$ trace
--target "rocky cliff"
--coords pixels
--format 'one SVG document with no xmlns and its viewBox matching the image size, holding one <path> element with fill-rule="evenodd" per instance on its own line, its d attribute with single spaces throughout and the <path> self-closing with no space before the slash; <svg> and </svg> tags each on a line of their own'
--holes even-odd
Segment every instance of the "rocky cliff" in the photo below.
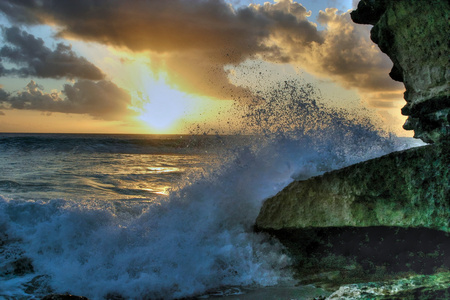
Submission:
<svg viewBox="0 0 450 300">
<path fill-rule="evenodd" d="M 449 45 L 450 29 L 449 19 L 450 11 L 450 2 L 446 0 L 399 0 L 395 1 L 383 0 L 364 0 L 359 2 L 358 9 L 351 13 L 352 20 L 357 23 L 374 25 L 371 31 L 371 39 L 378 45 L 380 49 L 390 57 L 394 64 L 390 75 L 393 79 L 404 83 L 406 90 L 404 97 L 407 103 L 401 112 L 409 117 L 403 127 L 408 130 L 414 130 L 416 137 L 430 143 L 450 138 L 450 65 L 449 61 L 450 57 Z"/>
<path fill-rule="evenodd" d="M 431 287 L 426 299 L 448 299 L 450 295 L 450 198 L 450 141 L 443 141 L 434 144 L 393 153 L 303 181 L 294 181 L 275 196 L 265 201 L 256 222 L 255 230 L 267 232 L 281 241 L 289 252 L 299 279 L 304 284 L 312 283 L 334 292 L 343 284 L 367 282 L 380 282 L 371 286 L 379 289 L 384 286 L 384 282 L 392 279 L 407 278 L 413 274 L 423 274 L 431 277 L 417 277 L 426 280 L 441 272 L 446 279 L 443 291 L 440 286 Z M 386 299 L 369 297 L 366 299 Z M 414 294 L 411 299 L 418 295 Z"/>
<path fill-rule="evenodd" d="M 292 183 L 275 196 L 265 201 L 256 222 L 256 227 L 268 229 L 321 227 L 354 226 L 359 227 L 378 226 L 423 227 L 450 232 L 450 142 L 442 142 L 437 144 L 405 150 L 357 164 L 304 181 L 296 181 Z"/>
<path fill-rule="evenodd" d="M 343 284 L 366 282 L 380 282 L 393 279 L 408 278 L 412 274 L 435 274 L 441 272 L 450 273 L 450 141 L 442 141 L 434 144 L 393 153 L 302 181 L 294 181 L 275 196 L 265 201 L 256 222 L 255 230 L 269 232 L 284 244 L 292 257 L 299 280 L 303 283 L 314 283 L 331 291 L 336 290 Z M 426 299 L 447 299 L 450 295 L 450 280 L 446 280 L 444 296 L 438 296 L 439 287 L 431 288 L 433 295 Z"/>
<path fill-rule="evenodd" d="M 427 299 L 448 299 L 450 295 L 450 222 L 450 155 L 449 44 L 450 28 L 449 22 L 450 4 L 449 0 L 362 0 L 351 17 L 357 23 L 372 24 L 371 38 L 392 60 L 394 65 L 390 75 L 393 79 L 404 82 L 406 88 L 405 99 L 407 103 L 401 112 L 409 117 L 403 128 L 414 130 L 415 136 L 433 144 L 394 153 L 303 181 L 295 181 L 275 196 L 265 201 L 256 222 L 256 230 L 268 232 L 279 239 L 291 253 L 302 282 L 326 283 L 336 290 L 340 284 L 373 281 L 383 281 L 413 274 L 443 274 L 446 279 L 443 292 L 440 286 L 431 287 L 431 293 Z"/>
</svg>

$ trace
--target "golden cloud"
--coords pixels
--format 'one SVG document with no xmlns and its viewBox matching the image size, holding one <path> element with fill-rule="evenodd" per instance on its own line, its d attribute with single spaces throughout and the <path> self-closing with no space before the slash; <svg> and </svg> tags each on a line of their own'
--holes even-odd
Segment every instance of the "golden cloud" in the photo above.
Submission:
<svg viewBox="0 0 450 300">
<path fill-rule="evenodd" d="M 392 62 L 369 40 L 369 27 L 353 24 L 348 12 L 341 14 L 334 8 L 320 13 L 316 23 L 309 21 L 310 13 L 299 3 L 289 0 L 280 0 L 273 4 L 268 3 L 235 9 L 224 1 L 210 0 L 179 0 L 115 1 L 113 6 L 109 0 L 91 0 L 79 1 L 61 0 L 57 1 L 43 0 L 38 2 L 5 0 L 0 4 L 0 9 L 11 22 L 23 24 L 48 24 L 57 25 L 58 35 L 128 49 L 135 52 L 146 53 L 154 60 L 159 60 L 157 65 L 166 69 L 171 83 L 189 92 L 217 98 L 228 98 L 248 97 L 250 92 L 244 88 L 230 84 L 226 65 L 237 65 L 249 59 L 257 58 L 272 62 L 296 64 L 316 76 L 329 78 L 347 88 L 355 88 L 362 92 L 391 92 L 401 90 L 403 86 L 388 77 Z"/>
</svg>

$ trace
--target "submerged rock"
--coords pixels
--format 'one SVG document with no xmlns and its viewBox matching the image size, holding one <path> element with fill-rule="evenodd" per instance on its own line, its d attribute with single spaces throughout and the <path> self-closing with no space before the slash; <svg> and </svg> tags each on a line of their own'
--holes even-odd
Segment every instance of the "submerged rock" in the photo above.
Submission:
<svg viewBox="0 0 450 300">
<path fill-rule="evenodd" d="M 295 181 L 289 185 L 275 196 L 265 201 L 256 222 L 256 226 L 262 230 L 273 230 L 295 228 L 352 226 L 360 227 L 375 226 L 422 227 L 450 232 L 450 142 L 443 142 L 435 144 L 406 150 L 389 154 L 385 156 L 360 163 L 304 181 Z"/>
<path fill-rule="evenodd" d="M 403 127 L 408 130 L 414 130 L 415 136 L 426 142 L 431 143 L 450 138 L 450 56 L 449 45 L 450 27 L 448 22 L 450 7 L 450 2 L 446 0 L 400 0 L 396 1 L 382 0 L 364 0 L 359 2 L 357 9 L 350 14 L 355 23 L 375 25 L 371 31 L 371 39 L 378 45 L 380 49 L 390 57 L 394 65 L 390 74 L 393 79 L 404 83 L 406 90 L 404 96 L 407 103 L 401 112 L 409 117 Z"/>
</svg>

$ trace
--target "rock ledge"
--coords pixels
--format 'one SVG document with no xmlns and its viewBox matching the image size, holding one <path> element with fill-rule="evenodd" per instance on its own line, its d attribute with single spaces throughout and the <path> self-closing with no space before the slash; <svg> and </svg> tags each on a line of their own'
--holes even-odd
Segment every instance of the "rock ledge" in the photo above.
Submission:
<svg viewBox="0 0 450 300">
<path fill-rule="evenodd" d="M 256 226 L 262 230 L 294 228 L 351 226 L 361 227 L 376 226 L 420 227 L 440 230 L 450 233 L 450 142 L 434 144 L 392 153 L 385 156 L 360 163 L 316 177 L 303 181 L 295 181 L 273 197 L 265 201 L 256 222 Z"/>
</svg>

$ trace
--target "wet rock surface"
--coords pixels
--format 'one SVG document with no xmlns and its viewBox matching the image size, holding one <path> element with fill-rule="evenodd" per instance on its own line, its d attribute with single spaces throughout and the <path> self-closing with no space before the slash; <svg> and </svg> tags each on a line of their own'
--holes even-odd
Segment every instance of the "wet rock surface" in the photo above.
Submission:
<svg viewBox="0 0 450 300">
<path fill-rule="evenodd" d="M 374 282 L 358 284 L 346 285 L 341 287 L 326 299 L 330 299 L 328 300 L 341 299 L 392 300 L 419 299 L 423 300 L 427 299 L 432 300 L 445 300 L 450 299 L 450 272 L 445 272 L 427 276 L 421 275 L 411 276 L 407 278 L 382 282 Z"/>
<path fill-rule="evenodd" d="M 371 38 L 393 62 L 391 78 L 404 83 L 406 104 L 402 111 L 408 118 L 404 126 L 406 130 L 414 130 L 414 136 L 432 145 L 394 153 L 303 181 L 295 181 L 275 196 L 265 201 L 256 222 L 255 230 L 268 232 L 280 240 L 294 259 L 294 266 L 301 283 L 313 283 L 335 292 L 328 299 L 449 299 L 450 291 L 450 243 L 450 83 L 449 18 L 450 4 L 449 0 L 362 0 L 351 16 L 355 23 L 374 25 L 371 31 Z"/>
<path fill-rule="evenodd" d="M 420 275 L 434 276 L 434 274 L 450 272 L 450 143 L 444 142 L 397 152 L 303 181 L 295 181 L 275 196 L 265 201 L 256 222 L 255 230 L 267 232 L 282 242 L 293 259 L 298 280 L 303 284 L 313 284 L 333 292 L 348 284 L 363 283 L 376 283 L 381 287 L 389 280 L 398 280 Z M 347 297 L 329 299 L 350 299 L 354 293 L 360 293 L 362 299 L 414 299 L 418 295 L 427 299 L 447 299 L 438 297 L 447 295 L 447 289 L 429 286 L 406 289 L 394 297 L 390 293 L 368 294 L 353 285 L 346 290 Z"/>
<path fill-rule="evenodd" d="M 295 181 L 289 185 L 275 196 L 265 201 L 256 222 L 256 226 L 262 230 L 293 229 L 297 228 L 351 226 L 362 227 L 377 226 L 420 227 L 436 229 L 450 233 L 450 142 L 441 143 L 395 152 L 385 156 L 360 163 L 316 177 L 303 181 Z"/>
<path fill-rule="evenodd" d="M 446 0 L 400 0 L 396 1 L 382 0 L 364 0 L 359 2 L 357 10 L 353 11 L 351 17 L 355 23 L 375 25 L 371 31 L 371 39 L 378 45 L 381 50 L 389 56 L 394 65 L 390 74 L 393 79 L 404 83 L 406 90 L 404 97 L 407 103 L 401 112 L 408 117 L 404 127 L 408 130 L 414 130 L 415 136 L 426 142 L 431 143 L 450 138 L 450 56 L 449 45 L 450 27 L 448 22 L 450 7 L 450 2 Z"/>
</svg>

